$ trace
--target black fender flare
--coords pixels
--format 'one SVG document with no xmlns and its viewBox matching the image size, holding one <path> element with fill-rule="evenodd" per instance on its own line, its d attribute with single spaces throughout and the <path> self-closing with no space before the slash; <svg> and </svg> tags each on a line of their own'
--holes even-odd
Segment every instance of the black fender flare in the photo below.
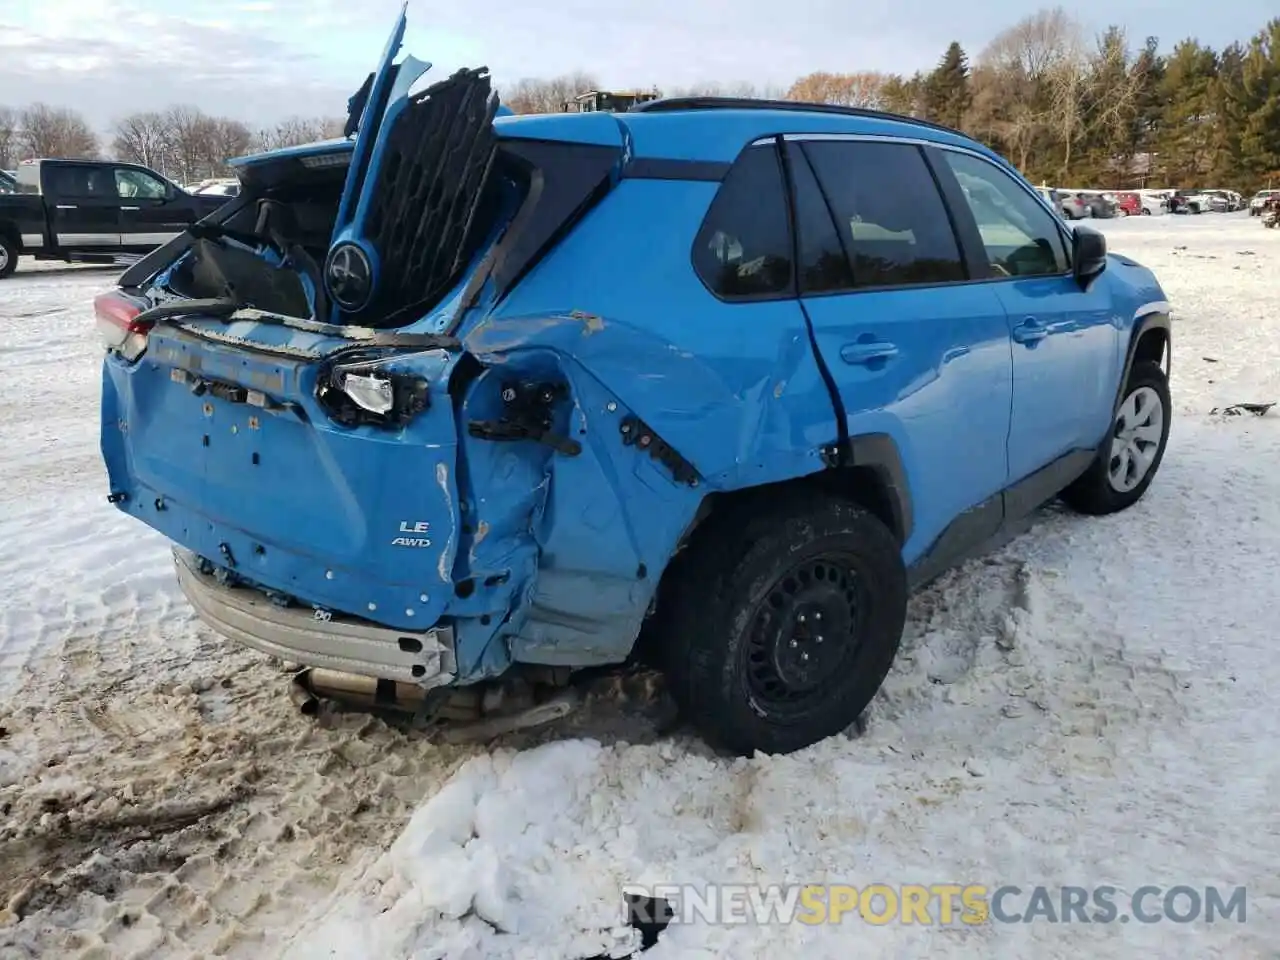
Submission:
<svg viewBox="0 0 1280 960">
<path fill-rule="evenodd" d="M 1124 398 L 1124 391 L 1137 356 L 1140 343 L 1145 335 L 1151 331 L 1158 330 L 1163 332 L 1165 343 L 1160 359 L 1167 375 L 1171 372 L 1172 350 L 1172 336 L 1170 312 L 1168 304 L 1153 304 L 1144 312 L 1140 311 L 1131 330 L 1124 363 L 1119 381 L 1113 406 L 1113 418 Z"/>
<path fill-rule="evenodd" d="M 903 544 L 909 539 L 913 529 L 913 509 L 911 493 L 906 473 L 896 441 L 887 433 L 869 433 L 849 437 L 836 461 L 840 467 L 867 469 L 874 473 L 886 493 L 894 531 Z"/>
</svg>

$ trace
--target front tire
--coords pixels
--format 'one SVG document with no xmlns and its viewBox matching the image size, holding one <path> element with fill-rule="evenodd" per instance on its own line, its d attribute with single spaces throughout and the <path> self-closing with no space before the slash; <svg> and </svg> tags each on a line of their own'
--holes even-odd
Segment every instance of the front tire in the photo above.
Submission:
<svg viewBox="0 0 1280 960">
<path fill-rule="evenodd" d="M 14 273 L 18 264 L 19 250 L 16 242 L 6 236 L 0 235 L 0 279 L 6 278 Z"/>
<path fill-rule="evenodd" d="M 1097 458 L 1086 472 L 1063 491 L 1062 498 L 1067 505 L 1080 512 L 1091 515 L 1106 515 L 1126 509 L 1142 498 L 1157 473 L 1166 448 L 1171 420 L 1171 403 L 1167 377 L 1159 364 L 1148 360 L 1134 364 L 1120 405 L 1107 436 L 1100 447 Z"/>
<path fill-rule="evenodd" d="M 682 558 L 673 583 L 662 658 L 672 694 L 684 714 L 708 742 L 740 755 L 789 753 L 846 730 L 874 698 L 894 660 L 904 628 L 908 589 L 899 543 L 885 525 L 867 511 L 851 503 L 811 494 L 778 501 L 759 500 L 756 509 L 711 519 Z"/>
</svg>

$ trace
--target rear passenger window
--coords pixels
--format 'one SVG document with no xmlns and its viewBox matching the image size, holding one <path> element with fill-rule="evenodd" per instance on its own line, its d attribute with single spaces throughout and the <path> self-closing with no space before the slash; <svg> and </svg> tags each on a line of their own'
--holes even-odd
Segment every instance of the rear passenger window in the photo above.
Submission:
<svg viewBox="0 0 1280 960">
<path fill-rule="evenodd" d="M 787 157 L 794 188 L 796 222 L 799 239 L 799 270 L 800 290 L 802 294 L 831 293 L 854 287 L 849 255 L 837 231 L 832 215 L 807 158 L 798 143 L 787 144 Z"/>
<path fill-rule="evenodd" d="M 42 170 L 45 190 L 53 195 L 63 197 L 87 198 L 94 196 L 94 168 L 81 166 L 50 166 Z"/>
<path fill-rule="evenodd" d="M 912 145 L 889 143 L 814 141 L 803 144 L 853 258 L 853 284 L 860 288 L 955 282 L 967 279 L 966 269 L 940 193 L 919 149 Z"/>
<path fill-rule="evenodd" d="M 775 144 L 749 147 L 730 169 L 710 207 L 695 241 L 693 260 L 696 272 L 712 292 L 726 299 L 765 298 L 791 294 L 793 273 L 792 246 L 782 170 Z"/>
</svg>

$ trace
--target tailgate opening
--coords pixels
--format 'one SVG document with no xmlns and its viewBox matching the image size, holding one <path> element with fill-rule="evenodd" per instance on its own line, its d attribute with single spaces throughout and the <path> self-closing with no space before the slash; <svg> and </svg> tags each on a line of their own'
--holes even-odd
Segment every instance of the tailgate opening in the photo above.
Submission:
<svg viewBox="0 0 1280 960">
<path fill-rule="evenodd" d="M 463 70 L 390 108 L 387 122 L 381 128 L 364 184 L 352 183 L 358 172 L 349 164 L 293 162 L 288 176 L 281 176 L 276 160 L 268 178 L 241 173 L 245 188 L 235 211 L 221 221 L 196 224 L 176 259 L 144 288 L 154 303 L 176 299 L 221 300 L 280 319 L 341 329 L 401 329 L 424 323 L 423 332 L 452 333 L 470 308 L 494 305 L 608 191 L 622 158 L 621 134 L 615 144 L 536 139 L 494 125 L 498 101 L 484 70 Z M 354 215 L 342 213 L 353 192 L 358 192 Z"/>
</svg>

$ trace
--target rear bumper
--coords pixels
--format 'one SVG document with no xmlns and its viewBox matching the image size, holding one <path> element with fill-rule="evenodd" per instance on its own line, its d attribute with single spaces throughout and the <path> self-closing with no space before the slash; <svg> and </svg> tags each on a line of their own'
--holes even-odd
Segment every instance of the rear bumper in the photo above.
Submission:
<svg viewBox="0 0 1280 960">
<path fill-rule="evenodd" d="M 420 632 L 401 631 L 337 615 L 322 620 L 316 612 L 278 606 L 256 591 L 248 588 L 227 586 L 198 569 L 194 555 L 182 550 L 174 550 L 175 565 L 181 589 L 202 620 L 212 628 L 232 640 L 266 654 L 302 664 L 376 678 L 405 682 L 428 688 L 446 685 L 456 680 L 456 665 L 453 630 L 449 626 Z"/>
</svg>

